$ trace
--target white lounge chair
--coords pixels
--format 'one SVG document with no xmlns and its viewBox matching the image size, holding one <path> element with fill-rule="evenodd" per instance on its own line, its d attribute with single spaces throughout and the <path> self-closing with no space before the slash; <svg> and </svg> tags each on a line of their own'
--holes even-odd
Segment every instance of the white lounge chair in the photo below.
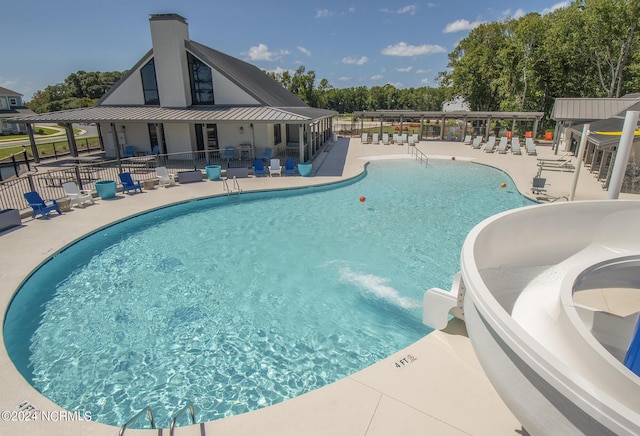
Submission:
<svg viewBox="0 0 640 436">
<path fill-rule="evenodd" d="M 270 172 L 269 176 L 273 176 L 275 174 L 282 176 L 282 168 L 280 164 L 280 159 L 276 158 L 270 160 L 269 171 Z"/>
<path fill-rule="evenodd" d="M 361 141 L 363 145 L 364 144 L 368 143 L 368 133 L 362 133 L 361 137 Z"/>
<path fill-rule="evenodd" d="M 466 135 L 464 139 L 464 144 L 469 145 L 473 144 L 472 143 L 472 135 Z"/>
<path fill-rule="evenodd" d="M 481 143 L 482 137 L 480 136 L 476 136 L 473 141 L 471 147 L 474 149 L 480 149 L 481 147 Z"/>
<path fill-rule="evenodd" d="M 77 206 L 84 207 L 85 203 L 89 202 L 93 204 L 94 200 L 90 190 L 80 190 L 77 185 L 73 182 L 65 182 L 62 186 L 67 197 L 71 199 L 70 204 L 73 206 Z"/>
<path fill-rule="evenodd" d="M 483 149 L 485 152 L 489 153 L 493 153 L 494 151 L 495 144 L 496 140 L 496 136 L 492 136 L 494 135 L 490 136 L 489 137 Z"/>
<path fill-rule="evenodd" d="M 506 136 L 502 136 L 504 137 L 501 137 L 497 148 L 497 152 L 501 154 L 505 154 L 507 151 L 508 142 L 508 138 Z"/>
<path fill-rule="evenodd" d="M 389 145 L 389 134 L 387 133 L 383 133 L 382 138 L 382 143 L 385 145 Z"/>
<path fill-rule="evenodd" d="M 525 140 L 525 147 L 528 155 L 537 155 L 536 147 L 534 142 L 532 138 L 526 137 Z"/>
<path fill-rule="evenodd" d="M 170 186 L 175 185 L 175 175 L 173 174 L 169 174 L 166 167 L 157 167 L 156 169 L 156 173 L 158 178 L 159 186 L 163 186 L 166 187 Z"/>
<path fill-rule="evenodd" d="M 379 135 L 378 133 L 374 133 L 372 136 L 372 143 L 374 144 L 378 144 L 379 142 Z"/>
<path fill-rule="evenodd" d="M 520 142 L 517 136 L 512 138 L 511 144 L 511 148 L 512 154 L 517 155 L 522 155 Z"/>
</svg>

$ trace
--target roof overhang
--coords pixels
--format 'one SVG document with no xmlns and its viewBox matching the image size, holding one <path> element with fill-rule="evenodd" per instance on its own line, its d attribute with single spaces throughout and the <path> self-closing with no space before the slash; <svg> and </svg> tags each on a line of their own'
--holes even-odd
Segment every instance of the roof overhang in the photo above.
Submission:
<svg viewBox="0 0 640 436">
<path fill-rule="evenodd" d="M 91 107 L 67 110 L 27 116 L 14 117 L 12 121 L 28 123 L 114 123 L 118 122 L 161 123 L 239 123 L 243 122 L 264 123 L 310 124 L 316 121 L 334 116 L 338 112 L 308 107 L 297 107 L 279 108 L 263 106 L 216 106 L 177 108 L 171 108 L 155 106 L 111 106 L 103 105 Z"/>
<path fill-rule="evenodd" d="M 415 119 L 420 118 L 430 119 L 451 118 L 462 119 L 460 118 L 475 119 L 485 119 L 490 118 L 494 119 L 523 120 L 533 120 L 540 119 L 544 116 L 544 112 L 502 112 L 480 111 L 422 111 L 400 110 L 377 110 L 375 111 L 356 111 L 354 115 L 356 119 L 361 118 L 411 118 Z"/>
<path fill-rule="evenodd" d="M 601 148 L 609 148 L 617 146 L 619 144 L 622 130 L 624 126 L 624 118 L 620 117 L 615 117 L 607 119 L 595 121 L 589 125 L 588 141 Z M 572 127 L 571 130 L 574 136 L 581 137 L 584 124 L 580 124 Z M 640 142 L 640 137 L 635 135 L 633 143 Z M 599 134 L 594 132 L 621 133 L 619 134 Z"/>
</svg>

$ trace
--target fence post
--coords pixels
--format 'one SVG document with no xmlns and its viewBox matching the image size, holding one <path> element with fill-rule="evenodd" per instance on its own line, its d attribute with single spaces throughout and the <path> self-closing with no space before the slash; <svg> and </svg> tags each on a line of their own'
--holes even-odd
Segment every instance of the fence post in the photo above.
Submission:
<svg viewBox="0 0 640 436">
<path fill-rule="evenodd" d="M 55 146 L 55 142 L 52 142 L 52 144 L 54 156 L 56 160 L 58 159 L 56 147 Z"/>
<path fill-rule="evenodd" d="M 23 152 L 24 160 L 26 164 L 28 172 L 29 171 L 31 171 L 30 167 L 29 160 L 27 153 L 26 148 L 27 147 L 23 146 Z"/>
<path fill-rule="evenodd" d="M 27 177 L 28 181 L 31 191 L 35 191 L 35 185 L 34 183 L 32 174 L 28 174 Z"/>
<path fill-rule="evenodd" d="M 19 177 L 19 170 L 17 162 L 13 153 L 11 156 L 11 159 L 14 170 L 15 176 L 18 177 Z"/>
<path fill-rule="evenodd" d="M 75 174 L 76 180 L 80 190 L 84 189 L 83 188 L 81 176 L 79 168 L 79 166 L 75 166 L 74 168 L 75 170 Z"/>
</svg>

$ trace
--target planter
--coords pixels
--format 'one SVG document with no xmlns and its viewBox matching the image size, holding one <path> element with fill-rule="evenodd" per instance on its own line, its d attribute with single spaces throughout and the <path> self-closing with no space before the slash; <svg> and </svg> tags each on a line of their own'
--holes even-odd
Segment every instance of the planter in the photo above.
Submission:
<svg viewBox="0 0 640 436">
<path fill-rule="evenodd" d="M 195 170 L 191 171 L 183 171 L 177 173 L 178 183 L 182 184 L 187 183 L 198 182 L 202 181 L 202 172 L 199 170 Z"/>
<path fill-rule="evenodd" d="M 312 163 L 308 162 L 304 163 L 298 163 L 298 171 L 301 176 L 306 177 L 310 176 L 312 169 Z"/>
<path fill-rule="evenodd" d="M 56 202 L 61 212 L 70 212 L 71 210 L 71 199 L 68 197 L 62 197 L 64 198 L 57 199 Z"/>
<path fill-rule="evenodd" d="M 0 232 L 13 227 L 21 225 L 21 218 L 18 209 L 5 209 L 0 211 Z"/>
<path fill-rule="evenodd" d="M 219 165 L 209 165 L 211 166 L 206 166 L 205 169 L 208 179 L 212 181 L 219 180 L 221 175 L 221 168 L 223 168 Z"/>
<path fill-rule="evenodd" d="M 98 181 L 94 184 L 97 192 L 101 199 L 108 199 L 116 197 L 116 182 L 112 180 L 101 180 L 103 181 Z"/>
<path fill-rule="evenodd" d="M 150 179 L 146 180 L 144 180 L 142 181 L 143 189 L 146 190 L 151 190 L 155 189 L 155 186 L 156 180 Z"/>
</svg>

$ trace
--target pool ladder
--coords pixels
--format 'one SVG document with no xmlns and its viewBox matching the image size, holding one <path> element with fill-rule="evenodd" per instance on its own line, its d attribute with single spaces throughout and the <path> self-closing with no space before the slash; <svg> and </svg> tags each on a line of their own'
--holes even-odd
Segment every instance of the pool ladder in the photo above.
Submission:
<svg viewBox="0 0 640 436">
<path fill-rule="evenodd" d="M 238 194 L 242 192 L 242 190 L 239 185 L 239 183 L 236 177 L 237 176 L 233 176 L 233 188 L 230 188 L 226 177 L 222 179 L 223 183 L 223 186 L 227 194 L 228 195 L 229 195 L 234 192 Z"/>
<path fill-rule="evenodd" d="M 425 162 L 425 166 L 428 166 L 428 157 L 417 148 L 417 146 L 411 146 L 409 147 L 408 148 L 408 152 L 412 154 L 410 155 L 415 156 L 415 160 L 420 160 L 421 163 Z"/>
<path fill-rule="evenodd" d="M 170 436 L 174 436 L 175 427 L 177 420 L 182 414 L 187 413 L 190 418 L 191 424 L 196 424 L 195 419 L 195 415 L 193 403 L 189 403 L 181 408 L 178 412 L 173 415 L 171 422 L 169 434 Z M 127 421 L 120 429 L 119 436 L 123 436 L 127 427 L 146 412 L 152 430 L 155 426 L 152 409 L 148 406 L 138 412 Z M 204 428 L 203 424 L 200 424 L 200 434 L 204 436 Z"/>
</svg>

